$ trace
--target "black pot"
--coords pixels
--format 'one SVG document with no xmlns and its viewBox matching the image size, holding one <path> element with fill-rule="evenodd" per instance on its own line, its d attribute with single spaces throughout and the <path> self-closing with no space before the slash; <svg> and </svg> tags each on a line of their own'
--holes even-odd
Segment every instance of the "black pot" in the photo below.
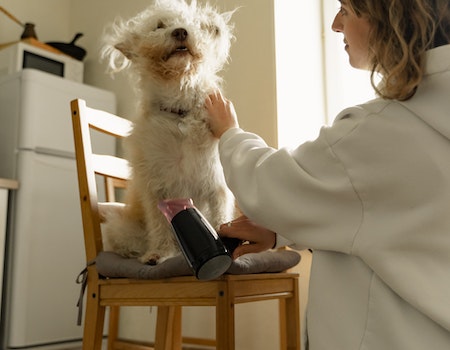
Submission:
<svg viewBox="0 0 450 350">
<path fill-rule="evenodd" d="M 84 58 L 86 54 L 86 50 L 79 46 L 75 45 L 75 43 L 79 38 L 83 36 L 83 34 L 78 32 L 70 43 L 54 42 L 49 42 L 45 43 L 47 44 L 74 58 L 80 61 L 82 61 Z"/>
</svg>

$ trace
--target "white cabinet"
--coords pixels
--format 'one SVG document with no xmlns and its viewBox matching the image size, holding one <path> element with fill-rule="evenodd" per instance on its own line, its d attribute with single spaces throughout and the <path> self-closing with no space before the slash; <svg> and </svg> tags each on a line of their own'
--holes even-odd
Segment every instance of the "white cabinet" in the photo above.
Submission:
<svg viewBox="0 0 450 350">
<path fill-rule="evenodd" d="M 90 106 L 115 113 L 115 97 L 113 93 L 94 87 L 78 83 L 33 69 L 24 69 L 23 71 L 0 78 L 0 177 L 17 179 L 20 185 L 11 202 L 7 238 L 7 251 L 3 293 L 4 304 L 0 334 L 0 349 L 50 349 L 74 347 L 82 339 L 82 328 L 76 325 L 76 301 L 80 292 L 74 280 L 86 264 L 84 245 L 70 109 L 70 101 L 76 98 L 83 98 Z M 95 147 L 103 154 L 114 154 L 115 147 L 114 139 L 95 134 Z"/>
<path fill-rule="evenodd" d="M 0 303 L 2 298 L 3 278 L 4 263 L 5 249 L 5 245 L 6 231 L 8 203 L 9 191 L 17 188 L 17 182 L 12 180 L 6 180 L 0 178 Z"/>
</svg>

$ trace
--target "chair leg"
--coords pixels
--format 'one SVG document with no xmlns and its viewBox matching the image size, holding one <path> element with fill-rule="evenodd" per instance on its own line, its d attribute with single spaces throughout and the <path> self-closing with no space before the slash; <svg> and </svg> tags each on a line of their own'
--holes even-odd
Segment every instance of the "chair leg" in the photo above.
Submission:
<svg viewBox="0 0 450 350">
<path fill-rule="evenodd" d="M 111 306 L 110 309 L 109 318 L 108 339 L 108 345 L 107 349 L 109 350 L 113 350 L 114 348 L 114 344 L 118 339 L 119 326 L 120 308 L 119 306 Z"/>
<path fill-rule="evenodd" d="M 181 325 L 182 313 L 181 306 L 159 306 L 157 313 L 157 321 L 155 339 L 155 350 L 182 350 L 182 338 Z"/>
<path fill-rule="evenodd" d="M 280 349 L 285 350 L 300 350 L 300 334 L 301 330 L 300 328 L 299 303 L 299 296 L 298 283 L 294 280 L 294 290 L 291 298 L 284 299 L 280 299 L 279 302 L 280 328 Z"/>
<path fill-rule="evenodd" d="M 286 321 L 287 323 L 286 310 L 286 303 L 285 299 L 280 299 L 278 300 L 279 304 L 279 322 L 280 342 L 280 350 L 286 350 L 287 348 L 287 326 Z"/>
<path fill-rule="evenodd" d="M 88 290 L 86 304 L 86 310 L 84 330 L 83 339 L 83 350 L 100 350 L 102 346 L 103 335 L 104 321 L 106 308 L 99 305 L 97 293 L 93 293 Z"/>
<path fill-rule="evenodd" d="M 232 297 L 228 290 L 221 290 L 219 294 L 218 300 L 216 308 L 216 350 L 235 350 L 235 313 L 234 309 L 235 305 L 232 301 Z"/>
</svg>

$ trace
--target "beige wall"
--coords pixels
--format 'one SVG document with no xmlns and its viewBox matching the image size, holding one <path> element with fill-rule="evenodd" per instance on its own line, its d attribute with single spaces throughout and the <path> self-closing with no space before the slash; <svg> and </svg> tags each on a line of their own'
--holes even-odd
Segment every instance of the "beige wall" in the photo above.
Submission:
<svg viewBox="0 0 450 350">
<path fill-rule="evenodd" d="M 216 5 L 225 10 L 240 7 L 233 18 L 236 28 L 235 34 L 237 39 L 232 48 L 231 60 L 224 73 L 227 94 L 234 102 L 243 128 L 260 134 L 272 147 L 277 145 L 275 44 L 274 39 L 273 0 L 215 0 Z M 115 0 L 5 0 L 0 4 L 21 20 L 35 23 L 38 36 L 41 41 L 70 41 L 76 32 L 82 32 L 86 35 L 77 43 L 89 51 L 85 61 L 85 80 L 87 84 L 98 86 L 115 92 L 118 98 L 118 113 L 131 118 L 134 112 L 135 99 L 130 83 L 123 73 L 112 78 L 105 74 L 105 65 L 99 61 L 100 39 L 104 26 L 117 16 L 130 17 L 150 4 L 148 0 L 135 0 L 131 1 Z M 236 311 L 237 329 L 236 340 L 238 349 L 252 350 L 278 349 L 277 305 L 272 302 L 265 302 L 239 306 Z M 156 310 L 142 309 L 124 309 L 121 325 L 123 335 L 144 340 L 151 340 L 154 334 L 152 326 L 155 318 Z M 209 308 L 200 310 L 186 309 L 183 326 L 188 336 L 214 336 L 214 328 L 215 320 L 213 310 Z M 0 43 L 18 40 L 22 31 L 19 26 L 0 13 Z M 301 267 L 302 275 L 301 289 L 302 299 L 302 310 L 305 302 L 310 256 L 306 254 Z"/>
<path fill-rule="evenodd" d="M 0 5 L 11 13 L 22 22 L 30 22 L 36 24 L 36 32 L 40 41 L 70 41 L 75 33 L 72 33 L 68 24 L 68 20 L 70 17 L 70 0 L 1 0 Z M 12 21 L 2 13 L 0 13 L 0 43 L 5 43 L 19 40 L 23 30 L 19 25 Z"/>
</svg>

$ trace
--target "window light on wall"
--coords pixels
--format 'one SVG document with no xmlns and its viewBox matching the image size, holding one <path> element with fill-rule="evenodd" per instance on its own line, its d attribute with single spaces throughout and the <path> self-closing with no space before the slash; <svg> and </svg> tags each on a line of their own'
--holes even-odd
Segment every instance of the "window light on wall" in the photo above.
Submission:
<svg viewBox="0 0 450 350">
<path fill-rule="evenodd" d="M 278 133 L 278 147 L 294 147 L 303 142 L 315 138 L 318 131 L 325 121 L 323 73 L 321 31 L 321 20 L 320 1 L 314 0 L 290 1 L 274 0 L 275 26 L 276 66 Z"/>
<path fill-rule="evenodd" d="M 323 125 L 331 124 L 338 113 L 345 108 L 374 98 L 374 93 L 371 86 L 368 72 L 354 69 L 348 64 L 348 56 L 344 49 L 343 34 L 332 32 L 331 25 L 334 17 L 339 9 L 340 3 L 335 0 L 314 0 L 288 1 L 274 0 L 277 86 L 278 143 L 278 147 L 294 147 L 306 141 L 314 139 Z"/>
</svg>

